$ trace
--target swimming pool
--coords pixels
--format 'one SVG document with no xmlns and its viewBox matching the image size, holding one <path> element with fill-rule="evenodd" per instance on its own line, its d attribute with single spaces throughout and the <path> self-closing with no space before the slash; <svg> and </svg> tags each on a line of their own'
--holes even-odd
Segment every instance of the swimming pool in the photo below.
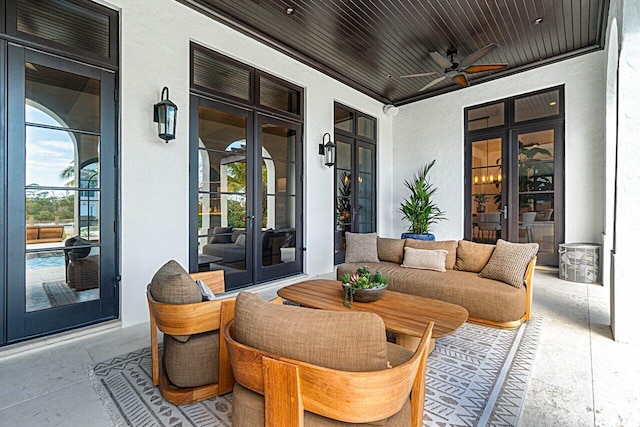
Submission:
<svg viewBox="0 0 640 427">
<path fill-rule="evenodd" d="M 26 269 L 30 270 L 48 268 L 64 267 L 65 263 L 64 260 L 64 256 L 61 252 L 58 254 L 54 253 L 44 254 L 35 254 L 35 256 L 29 257 L 26 260 Z"/>
</svg>

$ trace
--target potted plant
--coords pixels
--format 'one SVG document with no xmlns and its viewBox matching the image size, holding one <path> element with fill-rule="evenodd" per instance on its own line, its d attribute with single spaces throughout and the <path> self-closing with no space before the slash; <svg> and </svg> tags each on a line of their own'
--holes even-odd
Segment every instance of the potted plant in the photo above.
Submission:
<svg viewBox="0 0 640 427">
<path fill-rule="evenodd" d="M 474 199 L 477 205 L 477 213 L 484 213 L 485 211 L 485 206 L 487 199 L 487 197 L 485 193 L 478 193 L 474 195 Z"/>
<path fill-rule="evenodd" d="M 410 191 L 410 197 L 404 200 L 400 207 L 400 211 L 403 215 L 403 219 L 407 219 L 411 224 L 407 233 L 402 234 L 402 238 L 410 238 L 422 240 L 435 240 L 435 236 L 428 231 L 431 225 L 445 219 L 444 212 L 437 207 L 432 198 L 437 189 L 430 182 L 427 175 L 435 163 L 435 159 L 428 164 L 421 168 L 414 176 L 412 180 L 405 180 L 404 184 Z"/>
<path fill-rule="evenodd" d="M 371 302 L 380 298 L 384 292 L 389 281 L 388 277 L 379 272 L 372 274 L 368 267 L 362 266 L 356 270 L 356 274 L 344 274 L 341 279 L 344 292 L 344 296 L 343 305 L 350 308 L 353 301 L 360 302 Z"/>
</svg>

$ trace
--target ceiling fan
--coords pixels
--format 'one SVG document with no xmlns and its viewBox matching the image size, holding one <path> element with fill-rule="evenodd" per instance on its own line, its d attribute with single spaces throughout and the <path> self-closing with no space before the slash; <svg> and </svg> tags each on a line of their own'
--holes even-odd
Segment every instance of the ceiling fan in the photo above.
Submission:
<svg viewBox="0 0 640 427">
<path fill-rule="evenodd" d="M 432 59 L 440 66 L 444 69 L 444 75 L 435 79 L 420 89 L 420 92 L 425 90 L 439 83 L 445 79 L 449 78 L 462 87 L 468 87 L 469 83 L 464 73 L 476 73 L 490 71 L 501 70 L 509 66 L 506 64 L 496 64 L 472 65 L 498 46 L 493 43 L 476 51 L 464 58 L 460 59 L 457 56 L 457 49 L 454 47 L 448 49 L 446 53 L 448 59 L 437 52 L 429 52 Z M 426 73 L 422 73 L 399 76 L 401 78 L 411 78 L 429 76 L 439 74 L 439 72 L 430 72 Z"/>
</svg>

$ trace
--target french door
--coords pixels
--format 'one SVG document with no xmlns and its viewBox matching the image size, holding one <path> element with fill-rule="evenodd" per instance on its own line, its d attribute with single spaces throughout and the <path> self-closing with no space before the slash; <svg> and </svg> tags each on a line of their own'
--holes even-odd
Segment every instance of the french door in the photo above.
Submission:
<svg viewBox="0 0 640 427">
<path fill-rule="evenodd" d="M 117 317 L 116 217 L 115 124 L 115 73 L 37 52 L 11 44 L 7 48 L 7 106 L 6 163 L 6 209 L 1 215 L 5 224 L 6 256 L 4 290 L 6 294 L 6 343 Z"/>
<path fill-rule="evenodd" d="M 467 138 L 467 162 L 470 173 L 467 177 L 467 212 L 472 212 L 467 217 L 465 228 L 466 239 L 483 243 L 494 243 L 500 238 L 510 241 L 525 243 L 535 242 L 539 244 L 538 263 L 542 265 L 558 265 L 558 245 L 564 240 L 563 169 L 564 160 L 563 125 L 559 121 L 518 127 L 507 131 L 491 131 Z"/>
<path fill-rule="evenodd" d="M 191 203 L 191 247 L 190 267 L 192 271 L 224 270 L 226 289 L 234 289 L 300 272 L 302 268 L 302 237 L 300 232 L 301 216 L 302 175 L 301 124 L 276 118 L 256 111 L 213 101 L 194 95 L 191 102 L 192 111 L 198 111 L 191 118 L 191 178 L 192 194 L 197 193 L 197 203 Z"/>
<path fill-rule="evenodd" d="M 334 180 L 335 184 L 335 236 L 334 263 L 344 263 L 346 250 L 345 232 L 360 233 L 376 232 L 375 190 L 376 186 L 375 160 L 375 144 L 346 137 L 336 134 L 336 159 Z"/>
<path fill-rule="evenodd" d="M 334 132 L 336 148 L 336 156 L 334 174 L 334 263 L 339 264 L 345 262 L 346 246 L 345 232 L 368 233 L 376 231 L 377 216 L 376 209 L 376 189 L 377 185 L 376 164 L 377 123 L 376 119 L 352 108 L 335 102 L 334 107 Z"/>
</svg>

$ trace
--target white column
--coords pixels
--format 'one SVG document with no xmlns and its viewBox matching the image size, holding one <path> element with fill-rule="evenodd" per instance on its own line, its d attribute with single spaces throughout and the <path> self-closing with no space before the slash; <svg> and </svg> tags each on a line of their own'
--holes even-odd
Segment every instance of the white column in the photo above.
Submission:
<svg viewBox="0 0 640 427">
<path fill-rule="evenodd" d="M 640 240 L 640 110 L 640 33 L 640 3 L 635 0 L 626 0 L 622 3 L 622 12 L 617 24 L 621 29 L 621 45 L 618 74 L 618 130 L 614 242 L 612 262 L 612 327 L 615 340 L 632 343 L 640 343 L 640 335 L 637 323 L 637 309 L 640 298 L 640 287 L 638 263 L 640 256 L 639 246 Z"/>
</svg>

